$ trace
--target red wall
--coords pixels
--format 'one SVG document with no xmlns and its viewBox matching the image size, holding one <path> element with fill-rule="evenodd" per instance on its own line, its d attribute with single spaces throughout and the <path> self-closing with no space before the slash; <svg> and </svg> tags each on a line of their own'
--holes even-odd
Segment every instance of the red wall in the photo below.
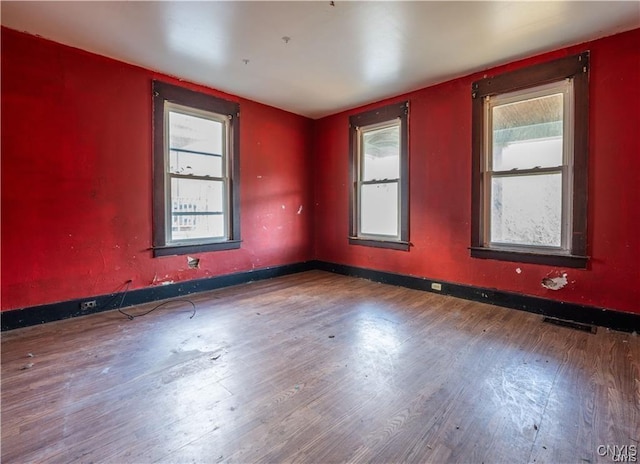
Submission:
<svg viewBox="0 0 640 464">
<path fill-rule="evenodd" d="M 2 310 L 110 293 L 132 278 L 132 289 L 158 285 L 163 281 L 180 281 L 304 261 L 312 258 L 312 200 L 310 154 L 313 120 L 195 85 L 188 87 L 241 102 L 241 220 L 243 244 L 240 250 L 198 254 L 201 269 L 188 269 L 186 256 L 153 258 L 151 253 L 152 187 L 151 79 L 158 78 L 174 83 L 178 81 L 143 69 L 2 28 Z"/>
<path fill-rule="evenodd" d="M 410 100 L 411 240 L 414 246 L 407 252 L 348 245 L 348 116 L 375 104 L 314 121 L 260 104 L 195 85 L 182 85 L 241 102 L 241 191 L 243 248 L 200 255 L 201 269 L 189 269 L 185 257 L 151 258 L 151 79 L 176 80 L 153 72 L 2 28 L 2 311 L 113 292 L 131 278 L 136 288 L 316 259 L 464 284 L 486 287 L 631 312 L 640 313 L 640 136 L 640 29 L 486 71 L 491 74 L 591 49 L 591 91 L 589 211 L 589 270 L 577 270 L 469 258 L 471 190 L 471 82 L 483 76 L 479 73 L 384 101 Z M 557 292 L 543 289 L 541 279 L 552 272 L 567 272 L 570 284 Z"/>
<path fill-rule="evenodd" d="M 320 260 L 532 295 L 630 312 L 640 313 L 640 29 L 539 56 L 458 79 L 316 121 L 314 162 L 315 184 L 315 257 Z M 590 264 L 586 271 L 470 258 L 471 168 L 471 83 L 487 74 L 491 75 L 580 51 L 591 49 L 590 100 L 590 161 L 588 229 Z M 408 252 L 348 245 L 348 117 L 352 114 L 383 104 L 405 99 L 410 100 L 410 239 L 414 246 Z M 557 272 L 567 273 L 569 285 L 557 292 L 541 287 L 541 278 Z"/>
</svg>

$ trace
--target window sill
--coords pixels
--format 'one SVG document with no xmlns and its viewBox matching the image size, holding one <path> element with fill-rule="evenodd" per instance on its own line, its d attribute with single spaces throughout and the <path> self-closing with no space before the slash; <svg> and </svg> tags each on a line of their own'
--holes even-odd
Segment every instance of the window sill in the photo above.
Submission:
<svg viewBox="0 0 640 464">
<path fill-rule="evenodd" d="M 228 241 L 211 243 L 193 244 L 186 244 L 162 246 L 152 247 L 154 257 L 179 255 L 192 254 L 206 252 L 227 250 L 234 249 L 239 249 L 241 245 L 241 240 L 230 240 Z"/>
<path fill-rule="evenodd" d="M 404 251 L 409 251 L 410 246 L 410 242 L 398 241 L 392 241 L 380 240 L 365 238 L 353 237 L 349 237 L 349 244 L 354 245 L 366 246 L 373 247 L 391 249 L 399 250 Z"/>
<path fill-rule="evenodd" d="M 473 258 L 500 260 L 504 261 L 537 264 L 566 267 L 582 269 L 586 269 L 589 257 L 585 256 L 550 254 L 494 249 L 478 247 L 470 247 L 470 253 Z"/>
</svg>

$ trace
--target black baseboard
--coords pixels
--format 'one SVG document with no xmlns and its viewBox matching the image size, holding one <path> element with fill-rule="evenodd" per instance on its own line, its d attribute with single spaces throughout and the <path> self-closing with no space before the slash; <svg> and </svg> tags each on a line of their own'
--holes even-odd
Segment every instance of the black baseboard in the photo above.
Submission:
<svg viewBox="0 0 640 464">
<path fill-rule="evenodd" d="M 127 307 L 255 281 L 267 279 L 316 269 L 344 275 L 362 278 L 377 282 L 466 299 L 529 312 L 558 319 L 599 326 L 627 332 L 640 332 L 640 314 L 629 313 L 508 292 L 417 277 L 321 261 L 310 261 L 219 276 L 133 290 L 127 292 L 122 307 Z M 117 292 L 112 294 L 91 297 L 1 312 L 1 331 L 10 330 L 119 308 L 124 292 Z M 96 300 L 96 307 L 88 310 L 80 310 L 80 303 L 88 300 Z M 443 286 L 440 291 L 432 290 L 431 283 L 438 283 Z"/>
<path fill-rule="evenodd" d="M 579 323 L 599 326 L 621 331 L 640 333 L 640 314 L 628 313 L 597 307 L 564 302 L 510 292 L 432 280 L 425 278 L 392 273 L 351 266 L 320 261 L 312 262 L 314 268 L 344 275 L 368 279 L 373 281 L 455 297 L 529 312 L 555 318 Z M 431 283 L 438 283 L 442 285 L 441 291 L 431 289 Z"/>
<path fill-rule="evenodd" d="M 87 297 L 55 303 L 5 311 L 0 314 L 2 331 L 10 330 L 100 312 L 111 310 L 118 308 L 124 295 L 122 308 L 155 301 L 184 296 L 189 294 L 217 289 L 230 286 L 292 274 L 314 269 L 313 262 L 303 262 L 225 275 L 127 291 L 125 295 L 123 291 L 105 295 Z M 87 310 L 80 310 L 81 301 L 96 300 L 96 306 Z"/>
</svg>

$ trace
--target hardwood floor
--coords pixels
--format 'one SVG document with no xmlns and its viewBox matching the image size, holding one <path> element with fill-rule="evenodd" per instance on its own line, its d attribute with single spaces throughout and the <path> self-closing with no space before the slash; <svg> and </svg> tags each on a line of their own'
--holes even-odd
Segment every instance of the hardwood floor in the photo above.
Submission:
<svg viewBox="0 0 640 464">
<path fill-rule="evenodd" d="M 613 446 L 637 460 L 640 435 L 640 338 L 599 328 L 597 335 L 544 323 L 541 316 L 317 271 L 313 271 L 191 296 L 198 309 L 192 320 L 190 304 L 174 303 L 131 321 L 115 311 L 2 333 L 2 463 L 46 462 L 212 462 L 356 462 L 575 463 L 614 462 Z M 128 309 L 141 314 L 156 304 Z"/>
</svg>

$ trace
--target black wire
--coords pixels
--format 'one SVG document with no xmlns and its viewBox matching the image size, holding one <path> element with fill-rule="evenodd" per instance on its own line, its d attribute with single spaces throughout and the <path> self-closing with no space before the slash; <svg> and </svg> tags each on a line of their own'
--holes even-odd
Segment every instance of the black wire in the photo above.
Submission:
<svg viewBox="0 0 640 464">
<path fill-rule="evenodd" d="M 118 307 L 118 312 L 126 316 L 129 320 L 133 320 L 135 316 L 132 316 L 122 311 L 121 309 L 123 305 L 125 297 L 129 289 L 131 283 L 131 279 L 126 282 L 126 287 L 122 295 L 122 297 L 120 303 Z"/>
<path fill-rule="evenodd" d="M 144 316 L 167 304 L 178 302 L 185 302 L 191 304 L 193 308 L 193 312 L 189 319 L 191 319 L 195 316 L 196 312 L 196 307 L 194 303 L 190 300 L 186 299 L 175 299 L 173 300 L 169 300 L 159 304 L 154 307 L 148 311 L 137 315 L 133 315 L 126 313 L 119 308 L 118 307 L 118 311 L 124 315 L 130 320 L 140 317 Z"/>
<path fill-rule="evenodd" d="M 141 317 L 146 315 L 167 304 L 177 302 L 186 302 L 192 305 L 193 309 L 193 313 L 190 317 L 191 320 L 195 316 L 196 312 L 196 307 L 194 303 L 190 300 L 186 299 L 179 299 L 169 300 L 159 304 L 154 307 L 148 311 L 141 314 L 133 315 L 127 313 L 122 310 L 123 303 L 130 286 L 132 280 L 126 281 L 126 287 L 123 293 L 121 298 L 120 303 L 117 309 L 118 311 L 125 316 L 130 320 L 132 320 L 138 317 Z"/>
<path fill-rule="evenodd" d="M 129 280 L 117 287 L 116 289 L 111 296 L 109 300 L 108 300 L 104 303 L 101 304 L 101 307 L 106 310 L 119 297 L 119 293 L 122 288 L 126 286 L 126 288 L 125 292 L 128 291 L 130 283 L 133 281 Z"/>
</svg>

